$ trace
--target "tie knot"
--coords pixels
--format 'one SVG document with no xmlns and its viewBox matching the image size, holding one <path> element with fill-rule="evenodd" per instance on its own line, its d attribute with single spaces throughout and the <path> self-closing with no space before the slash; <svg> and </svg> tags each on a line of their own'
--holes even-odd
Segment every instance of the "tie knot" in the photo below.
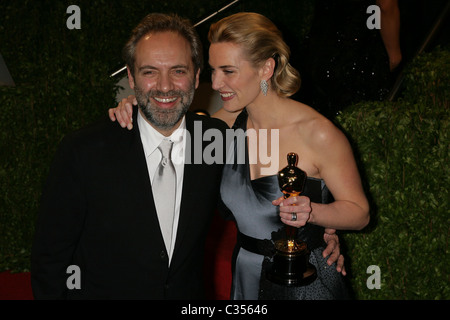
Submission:
<svg viewBox="0 0 450 320">
<path fill-rule="evenodd" d="M 162 154 L 163 159 L 171 160 L 170 159 L 170 155 L 173 144 L 173 142 L 168 139 L 163 139 L 158 148 Z"/>
</svg>

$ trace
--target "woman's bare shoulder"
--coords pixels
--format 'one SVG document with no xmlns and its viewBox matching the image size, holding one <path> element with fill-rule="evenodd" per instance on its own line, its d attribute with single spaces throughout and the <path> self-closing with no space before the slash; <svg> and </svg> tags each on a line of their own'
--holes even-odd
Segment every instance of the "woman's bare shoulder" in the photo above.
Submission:
<svg viewBox="0 0 450 320">
<path fill-rule="evenodd" d="M 339 143 L 346 139 L 342 132 L 333 124 L 333 122 L 308 105 L 298 102 L 295 105 L 297 123 L 296 127 L 299 134 L 303 137 L 302 141 L 308 141 L 313 146 L 319 147 L 319 148 L 333 145 L 335 143 Z"/>
</svg>

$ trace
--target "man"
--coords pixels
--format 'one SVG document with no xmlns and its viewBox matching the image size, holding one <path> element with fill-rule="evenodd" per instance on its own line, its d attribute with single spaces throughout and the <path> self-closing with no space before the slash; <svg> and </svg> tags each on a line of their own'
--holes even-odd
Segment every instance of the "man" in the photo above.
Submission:
<svg viewBox="0 0 450 320">
<path fill-rule="evenodd" d="M 123 51 L 128 67 L 129 82 L 139 102 L 139 112 L 134 110 L 135 131 L 122 130 L 119 125 L 108 120 L 85 128 L 66 137 L 59 148 L 52 166 L 44 192 L 32 253 L 32 285 L 35 299 L 190 299 L 203 298 L 203 283 L 204 241 L 218 200 L 222 163 L 205 164 L 193 159 L 194 128 L 208 129 L 217 128 L 224 132 L 226 125 L 219 120 L 187 113 L 198 84 L 202 61 L 201 44 L 191 25 L 181 18 L 160 14 L 150 14 L 136 27 Z M 173 141 L 172 156 L 176 177 L 175 213 L 171 236 L 167 239 L 160 228 L 161 218 L 152 187 L 161 157 L 158 145 L 165 137 Z M 79 286 L 70 282 L 76 281 L 79 275 Z M 79 270 L 78 275 L 70 270 Z"/>
</svg>

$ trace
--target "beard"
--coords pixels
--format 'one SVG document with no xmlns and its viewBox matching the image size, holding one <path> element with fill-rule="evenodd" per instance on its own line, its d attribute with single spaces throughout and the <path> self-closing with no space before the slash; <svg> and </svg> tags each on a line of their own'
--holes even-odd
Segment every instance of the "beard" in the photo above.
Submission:
<svg viewBox="0 0 450 320">
<path fill-rule="evenodd" d="M 194 96 L 195 86 L 193 83 L 191 87 L 188 91 L 176 90 L 172 90 L 167 92 L 163 92 L 155 89 L 153 89 L 146 93 L 135 85 L 135 94 L 138 105 L 145 117 L 154 127 L 163 130 L 171 130 L 182 118 L 185 115 L 191 104 Z M 155 104 L 151 98 L 158 97 L 162 98 L 167 97 L 176 97 L 180 99 L 172 109 L 162 109 Z"/>
</svg>

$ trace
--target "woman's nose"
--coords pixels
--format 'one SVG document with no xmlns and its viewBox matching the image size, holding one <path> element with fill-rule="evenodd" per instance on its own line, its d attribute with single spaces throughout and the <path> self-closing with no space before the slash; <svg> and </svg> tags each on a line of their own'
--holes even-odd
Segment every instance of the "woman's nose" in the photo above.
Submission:
<svg viewBox="0 0 450 320">
<path fill-rule="evenodd" d="M 217 74 L 217 73 L 213 73 L 211 79 L 212 77 L 212 86 L 213 90 L 219 91 L 222 86 L 223 88 L 223 84 L 222 77 L 218 75 Z"/>
</svg>

